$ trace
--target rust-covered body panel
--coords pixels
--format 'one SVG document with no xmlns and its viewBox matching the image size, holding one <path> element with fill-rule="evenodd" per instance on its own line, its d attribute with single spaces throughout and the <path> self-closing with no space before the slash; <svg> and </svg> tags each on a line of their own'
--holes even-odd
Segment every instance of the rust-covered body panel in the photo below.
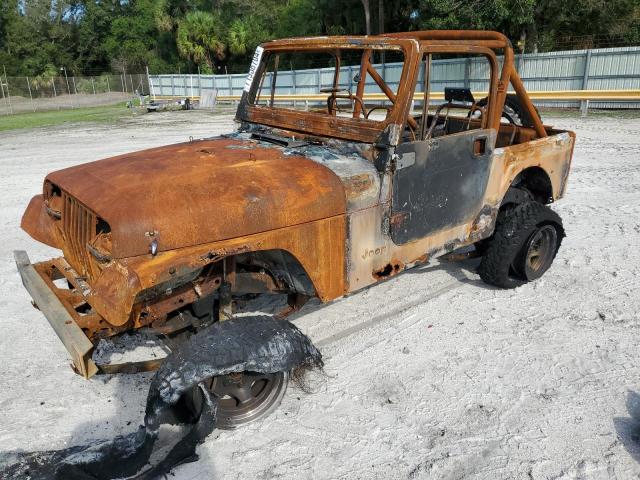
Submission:
<svg viewBox="0 0 640 480">
<path fill-rule="evenodd" d="M 156 257 L 148 255 L 113 262 L 94 285 L 87 298 L 93 307 L 113 325 L 122 325 L 134 320 L 130 318 L 136 299 L 141 292 L 159 285 L 168 284 L 186 274 L 198 270 L 227 256 L 245 252 L 277 249 L 287 251 L 299 261 L 311 279 L 318 297 L 325 302 L 344 295 L 345 230 L 345 215 L 330 218 L 243 237 L 159 253 Z"/>
<path fill-rule="evenodd" d="M 158 251 L 165 251 L 277 229 L 343 214 L 345 210 L 345 195 L 339 178 L 328 169 L 308 159 L 295 155 L 284 156 L 281 150 L 260 145 L 257 141 L 220 138 L 190 142 L 132 153 L 69 168 L 49 174 L 46 179 L 80 202 L 110 225 L 113 258 L 124 258 L 148 253 L 152 238 L 158 241 Z"/>
</svg>

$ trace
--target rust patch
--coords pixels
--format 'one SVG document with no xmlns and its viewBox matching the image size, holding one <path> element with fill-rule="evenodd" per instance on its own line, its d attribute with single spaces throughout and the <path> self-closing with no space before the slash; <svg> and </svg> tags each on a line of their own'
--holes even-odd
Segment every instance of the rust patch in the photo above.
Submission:
<svg viewBox="0 0 640 480">
<path fill-rule="evenodd" d="M 359 174 L 347 178 L 345 182 L 345 186 L 346 192 L 348 198 L 355 197 L 363 193 L 366 193 L 372 186 L 375 183 L 369 174 Z"/>
<path fill-rule="evenodd" d="M 399 262 L 393 261 L 387 264 L 383 268 L 373 272 L 373 275 L 376 280 L 379 280 L 393 276 L 399 273 L 403 270 L 403 265 Z"/>
</svg>

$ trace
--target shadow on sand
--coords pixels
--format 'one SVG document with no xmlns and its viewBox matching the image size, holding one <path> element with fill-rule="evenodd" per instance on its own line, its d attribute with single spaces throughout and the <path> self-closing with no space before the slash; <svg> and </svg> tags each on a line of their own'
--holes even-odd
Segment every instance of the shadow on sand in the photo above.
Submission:
<svg viewBox="0 0 640 480">
<path fill-rule="evenodd" d="M 107 480 L 124 477 L 149 480 L 161 477 L 179 464 L 197 459 L 196 448 L 216 427 L 217 400 L 204 383 L 209 378 L 247 370 L 262 373 L 272 373 L 300 368 L 323 368 L 322 355 L 308 338 L 289 322 L 265 316 L 232 319 L 211 325 L 177 347 L 165 360 L 151 379 L 146 404 L 144 424 L 135 431 L 111 440 L 76 446 L 60 450 L 35 452 L 11 452 L 0 454 L 0 478 L 5 479 L 60 480 Z"/>
<path fill-rule="evenodd" d="M 640 463 L 640 395 L 630 390 L 627 395 L 626 406 L 630 417 L 615 417 L 613 420 L 616 431 L 620 440 L 628 452 L 636 462 Z"/>
</svg>

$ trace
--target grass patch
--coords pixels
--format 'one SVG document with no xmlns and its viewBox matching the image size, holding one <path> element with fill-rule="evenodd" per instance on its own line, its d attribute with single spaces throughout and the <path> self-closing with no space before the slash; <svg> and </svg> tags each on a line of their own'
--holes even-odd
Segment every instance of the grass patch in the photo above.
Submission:
<svg viewBox="0 0 640 480">
<path fill-rule="evenodd" d="M 94 122 L 112 122 L 117 120 L 122 117 L 131 116 L 131 110 L 127 109 L 124 103 L 114 105 L 47 111 L 31 113 L 23 113 L 5 116 L 0 117 L 0 131 L 57 125 L 67 123 Z"/>
</svg>

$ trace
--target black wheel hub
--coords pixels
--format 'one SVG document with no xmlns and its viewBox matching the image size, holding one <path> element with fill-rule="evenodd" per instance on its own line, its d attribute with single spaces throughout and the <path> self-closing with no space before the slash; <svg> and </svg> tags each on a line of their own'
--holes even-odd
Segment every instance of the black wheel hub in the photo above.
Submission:
<svg viewBox="0 0 640 480">
<path fill-rule="evenodd" d="M 552 225 L 544 225 L 539 228 L 529 237 L 522 250 L 522 255 L 517 270 L 524 276 L 526 280 L 532 281 L 542 276 L 550 266 L 557 250 L 558 240 L 557 229 Z"/>
</svg>

